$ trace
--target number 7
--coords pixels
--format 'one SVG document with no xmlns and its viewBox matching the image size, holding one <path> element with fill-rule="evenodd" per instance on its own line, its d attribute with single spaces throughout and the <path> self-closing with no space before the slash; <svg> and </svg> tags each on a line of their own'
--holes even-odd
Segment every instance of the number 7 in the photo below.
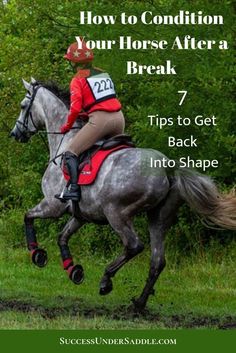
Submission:
<svg viewBox="0 0 236 353">
<path fill-rule="evenodd" d="M 179 94 L 183 94 L 183 95 L 179 103 L 180 107 L 182 105 L 185 98 L 187 94 L 187 91 L 178 91 Z"/>
</svg>

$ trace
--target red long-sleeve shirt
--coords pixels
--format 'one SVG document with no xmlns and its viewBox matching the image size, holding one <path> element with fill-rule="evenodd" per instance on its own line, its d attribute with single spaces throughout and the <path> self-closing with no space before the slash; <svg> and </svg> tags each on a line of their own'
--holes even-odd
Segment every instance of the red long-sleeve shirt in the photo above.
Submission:
<svg viewBox="0 0 236 353">
<path fill-rule="evenodd" d="M 67 125 L 71 128 L 79 114 L 83 110 L 87 112 L 88 114 L 94 111 L 98 110 L 110 112 L 119 111 L 121 108 L 121 104 L 117 98 L 115 98 L 115 94 L 112 94 L 99 99 L 94 96 L 101 94 L 105 95 L 106 94 L 104 89 L 107 89 L 107 92 L 113 92 L 113 84 L 108 75 L 103 77 L 101 71 L 97 71 L 98 76 L 90 76 L 90 70 L 80 70 L 72 80 L 70 84 L 71 101 L 70 110 L 67 119 Z M 96 88 L 97 92 L 94 92 L 92 87 L 88 82 L 87 78 L 95 79 L 100 76 L 99 80 L 101 81 L 95 83 Z"/>
</svg>

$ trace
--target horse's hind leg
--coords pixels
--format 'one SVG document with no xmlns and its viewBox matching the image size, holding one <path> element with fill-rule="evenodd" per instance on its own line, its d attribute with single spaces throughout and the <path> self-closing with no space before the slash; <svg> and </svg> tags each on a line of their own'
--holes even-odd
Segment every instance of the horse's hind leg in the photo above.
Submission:
<svg viewBox="0 0 236 353">
<path fill-rule="evenodd" d="M 47 255 L 46 251 L 40 248 L 37 241 L 36 231 L 34 225 L 34 219 L 39 218 L 43 219 L 50 218 L 58 218 L 63 215 L 66 211 L 66 206 L 60 202 L 56 200 L 57 199 L 48 201 L 47 199 L 43 199 L 40 203 L 26 213 L 24 218 L 25 230 L 26 240 L 28 249 L 30 252 L 33 263 L 39 267 L 44 267 L 47 262 Z"/>
<path fill-rule="evenodd" d="M 122 266 L 135 256 L 141 252 L 144 248 L 143 244 L 142 244 L 134 230 L 131 218 L 125 217 L 118 213 L 117 208 L 114 212 L 110 212 L 108 217 L 107 217 L 110 224 L 115 231 L 119 234 L 124 245 L 125 249 L 124 253 L 120 256 L 107 267 L 100 283 L 100 294 L 103 295 L 108 294 L 112 289 L 112 283 L 111 279 Z"/>
<path fill-rule="evenodd" d="M 166 233 L 171 226 L 174 222 L 176 218 L 177 211 L 180 206 L 183 203 L 178 194 L 178 191 L 173 188 L 169 193 L 164 201 L 154 209 L 148 212 L 149 229 L 150 233 L 151 247 L 151 260 L 149 274 L 147 279 L 146 284 L 141 295 L 138 299 L 133 301 L 134 305 L 137 310 L 142 310 L 146 305 L 149 295 L 154 293 L 154 286 L 158 278 L 165 266 L 164 243 L 164 238 Z"/>
<path fill-rule="evenodd" d="M 76 219 L 78 218 L 72 217 L 67 223 L 61 233 L 59 233 L 58 238 L 58 245 L 60 249 L 62 259 L 63 263 L 63 267 L 68 273 L 69 277 L 75 284 L 79 284 L 83 281 L 84 275 L 83 269 L 81 265 L 74 265 L 72 255 L 71 255 L 68 243 L 70 238 L 70 237 L 85 223 L 81 220 Z"/>
</svg>

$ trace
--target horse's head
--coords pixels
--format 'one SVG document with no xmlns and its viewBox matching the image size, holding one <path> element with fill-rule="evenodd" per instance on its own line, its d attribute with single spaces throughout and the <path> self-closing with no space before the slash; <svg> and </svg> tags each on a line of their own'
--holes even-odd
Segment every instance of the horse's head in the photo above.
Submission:
<svg viewBox="0 0 236 353">
<path fill-rule="evenodd" d="M 35 98 L 38 90 L 41 86 L 37 82 L 35 79 L 31 78 L 31 82 L 29 83 L 23 80 L 23 84 L 27 92 L 24 98 L 21 102 L 21 111 L 19 116 L 14 127 L 10 133 L 10 136 L 15 138 L 18 141 L 24 143 L 28 142 L 32 135 L 34 135 L 38 130 L 40 126 L 40 121 L 38 118 L 38 107 Z"/>
</svg>

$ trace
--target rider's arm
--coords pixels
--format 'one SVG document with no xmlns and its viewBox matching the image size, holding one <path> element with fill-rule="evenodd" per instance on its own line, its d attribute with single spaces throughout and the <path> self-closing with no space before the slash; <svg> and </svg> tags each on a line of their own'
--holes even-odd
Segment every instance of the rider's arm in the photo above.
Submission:
<svg viewBox="0 0 236 353">
<path fill-rule="evenodd" d="M 82 107 L 82 91 L 81 86 L 79 80 L 73 79 L 72 80 L 70 85 L 71 99 L 70 110 L 68 115 L 66 124 L 69 129 L 72 127 L 76 119 L 81 111 Z"/>
</svg>

